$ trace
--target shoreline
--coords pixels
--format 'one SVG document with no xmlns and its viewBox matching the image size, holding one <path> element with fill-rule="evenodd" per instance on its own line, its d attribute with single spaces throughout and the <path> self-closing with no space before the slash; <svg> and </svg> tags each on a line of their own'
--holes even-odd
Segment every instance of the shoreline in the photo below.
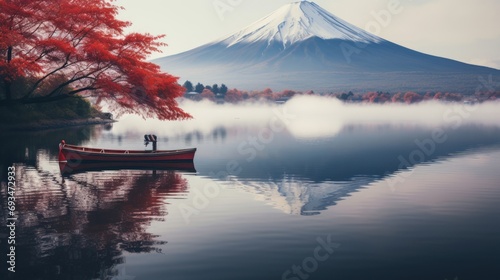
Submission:
<svg viewBox="0 0 500 280">
<path fill-rule="evenodd" d="M 53 129 L 72 127 L 91 125 L 108 124 L 113 123 L 118 121 L 116 120 L 110 119 L 90 118 L 88 119 L 84 119 L 62 120 L 47 120 L 41 121 L 37 123 L 19 124 L 0 124 L 0 129 L 8 131 L 37 131 Z"/>
</svg>

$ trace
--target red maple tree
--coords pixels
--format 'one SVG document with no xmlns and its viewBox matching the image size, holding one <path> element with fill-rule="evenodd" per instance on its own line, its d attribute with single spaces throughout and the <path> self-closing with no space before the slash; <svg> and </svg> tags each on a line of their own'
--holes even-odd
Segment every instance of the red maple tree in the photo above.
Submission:
<svg viewBox="0 0 500 280">
<path fill-rule="evenodd" d="M 178 78 L 162 72 L 158 65 L 145 61 L 148 55 L 159 50 L 165 44 L 159 41 L 164 37 L 135 33 L 125 34 L 125 29 L 132 23 L 116 19 L 121 7 L 114 5 L 112 0 L 0 0 L 0 105 L 7 105 L 15 103 L 33 103 L 54 101 L 84 92 L 91 93 L 100 101 L 106 101 L 123 113 L 138 113 L 145 117 L 155 116 L 161 119 L 183 119 L 191 117 L 179 108 L 175 98 L 181 96 L 185 90 L 176 82 Z"/>
</svg>

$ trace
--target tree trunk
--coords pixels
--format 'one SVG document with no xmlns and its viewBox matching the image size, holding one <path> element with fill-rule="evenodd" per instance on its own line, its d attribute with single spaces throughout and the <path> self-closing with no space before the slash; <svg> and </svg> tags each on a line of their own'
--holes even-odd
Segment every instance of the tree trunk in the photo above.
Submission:
<svg viewBox="0 0 500 280">
<path fill-rule="evenodd" d="M 8 77 L 5 79 L 4 80 L 5 88 L 6 100 L 9 101 L 12 99 L 12 82 L 10 78 Z M 7 63 L 11 63 L 10 62 L 12 59 L 12 53 L 13 47 L 11 46 L 9 46 L 7 50 Z"/>
</svg>

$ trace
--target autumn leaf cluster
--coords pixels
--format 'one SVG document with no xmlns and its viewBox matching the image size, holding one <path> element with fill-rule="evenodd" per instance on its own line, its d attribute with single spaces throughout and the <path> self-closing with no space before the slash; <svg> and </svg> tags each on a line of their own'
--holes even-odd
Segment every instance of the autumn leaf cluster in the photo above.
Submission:
<svg viewBox="0 0 500 280">
<path fill-rule="evenodd" d="M 182 96 L 184 90 L 177 82 L 177 77 L 161 72 L 160 67 L 146 60 L 149 55 L 165 45 L 161 40 L 163 36 L 135 33 L 125 34 L 125 30 L 132 23 L 116 19 L 121 8 L 106 0 L 46 0 L 42 1 L 24 0 L 0 0 L 0 105 L 7 105 L 13 103 L 30 103 L 49 102 L 82 93 L 93 96 L 98 102 L 105 101 L 120 112 L 136 113 L 146 117 L 156 116 L 161 119 L 183 119 L 191 117 L 179 108 L 175 98 Z M 15 86 L 20 81 L 24 85 L 21 89 Z"/>
</svg>

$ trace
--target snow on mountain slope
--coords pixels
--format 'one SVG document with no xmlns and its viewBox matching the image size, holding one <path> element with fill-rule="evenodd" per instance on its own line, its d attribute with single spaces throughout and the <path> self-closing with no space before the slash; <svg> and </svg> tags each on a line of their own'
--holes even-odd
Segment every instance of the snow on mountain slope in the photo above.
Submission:
<svg viewBox="0 0 500 280">
<path fill-rule="evenodd" d="M 254 23 L 240 31 L 220 41 L 224 43 L 229 47 L 239 43 L 253 43 L 265 41 L 269 44 L 277 42 L 282 43 L 284 49 L 291 45 L 312 37 L 318 37 L 322 39 L 339 39 L 348 40 L 366 43 L 377 43 L 384 40 L 348 23 L 345 21 L 333 15 L 316 4 L 308 1 L 300 1 L 286 5 L 269 15 Z"/>
</svg>

